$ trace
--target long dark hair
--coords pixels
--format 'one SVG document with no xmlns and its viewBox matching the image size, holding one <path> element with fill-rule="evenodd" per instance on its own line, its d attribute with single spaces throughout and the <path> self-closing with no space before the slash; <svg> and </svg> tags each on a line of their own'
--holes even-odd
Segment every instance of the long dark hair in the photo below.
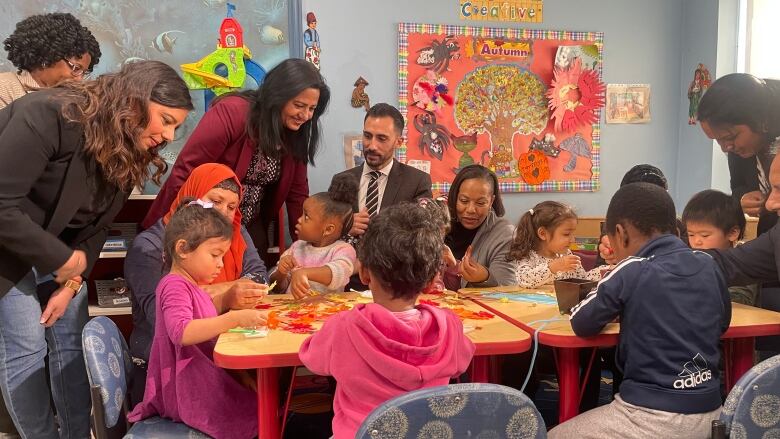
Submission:
<svg viewBox="0 0 780 439">
<path fill-rule="evenodd" d="M 780 80 L 761 79 L 747 73 L 734 73 L 722 77 L 716 80 L 705 93 L 700 102 L 697 113 L 698 120 L 716 126 L 725 124 L 734 125 L 748 125 L 753 132 L 765 134 L 769 142 L 780 135 Z"/>
<path fill-rule="evenodd" d="M 495 174 L 487 168 L 478 164 L 474 164 L 465 167 L 460 170 L 454 179 L 450 187 L 447 203 L 453 223 L 457 221 L 457 199 L 460 188 L 464 181 L 471 179 L 480 179 L 490 184 L 492 188 L 494 199 L 491 209 L 495 212 L 496 216 L 501 217 L 505 214 L 505 210 L 499 190 L 498 180 Z"/>
<path fill-rule="evenodd" d="M 262 84 L 257 90 L 247 91 L 241 94 L 246 99 L 250 101 L 250 112 L 247 121 L 247 131 L 250 137 L 258 146 L 266 156 L 277 158 L 284 153 L 290 153 L 295 159 L 308 164 L 314 164 L 314 157 L 318 148 L 320 134 L 319 119 L 327 108 L 330 97 L 330 91 L 319 71 L 310 63 L 301 59 L 287 59 L 272 69 L 265 77 Z M 312 118 L 301 126 L 298 131 L 288 130 L 282 123 L 281 112 L 285 104 L 309 87 L 319 90 L 319 99 Z"/>
<path fill-rule="evenodd" d="M 165 144 L 148 149 L 142 145 L 140 137 L 150 120 L 148 105 L 150 101 L 168 107 L 192 110 L 193 106 L 187 86 L 172 67 L 158 61 L 139 61 L 125 64 L 118 73 L 105 74 L 92 81 L 68 81 L 59 86 L 63 91 L 63 115 L 69 120 L 83 125 L 85 140 L 84 150 L 99 164 L 106 179 L 118 188 L 128 191 L 144 183 L 150 176 L 149 164 L 156 168 L 151 180 L 160 185 L 160 179 L 167 169 L 165 162 L 158 154 Z"/>
</svg>

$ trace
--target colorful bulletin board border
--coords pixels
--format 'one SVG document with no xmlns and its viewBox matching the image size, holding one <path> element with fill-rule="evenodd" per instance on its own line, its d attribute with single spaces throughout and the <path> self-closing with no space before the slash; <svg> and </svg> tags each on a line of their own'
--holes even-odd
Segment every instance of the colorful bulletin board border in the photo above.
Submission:
<svg viewBox="0 0 780 439">
<path fill-rule="evenodd" d="M 602 77 L 603 32 L 596 32 L 514 29 L 409 23 L 399 23 L 398 67 L 399 107 L 407 122 L 404 134 L 406 143 L 396 151 L 399 161 L 430 171 L 433 183 L 433 192 L 446 193 L 466 154 L 469 160 L 486 165 L 502 154 L 506 155 L 506 143 L 512 155 L 512 167 L 500 168 L 489 165 L 498 175 L 501 192 L 580 192 L 597 191 L 600 186 L 600 109 L 595 110 L 595 123 L 578 126 L 575 131 L 557 132 L 548 112 L 547 120 L 531 123 L 520 121 L 527 128 L 524 133 L 521 128 L 507 136 L 485 129 L 472 134 L 458 128 L 455 112 L 458 100 L 457 92 L 461 81 L 481 68 L 489 66 L 506 66 L 528 77 L 528 82 L 543 83 L 545 96 L 553 78 L 553 66 L 559 62 L 561 46 L 579 46 L 565 53 L 580 53 L 584 65 Z M 529 184 L 516 171 L 526 158 L 518 155 L 530 151 L 531 142 L 538 142 L 535 148 L 541 148 L 542 141 L 549 142 L 553 149 L 570 139 L 581 145 L 583 138 L 589 147 L 590 159 L 583 156 L 576 157 L 564 148 L 549 158 L 549 179 L 538 184 Z M 418 99 L 421 89 L 444 91 L 438 100 Z M 456 57 L 445 50 L 448 44 L 460 52 Z M 584 48 L 593 48 L 592 59 L 582 54 Z M 463 138 L 471 139 L 472 143 L 463 151 Z M 448 135 L 453 140 L 443 143 L 435 141 Z M 437 84 L 446 84 L 446 89 L 435 88 Z M 433 56 L 432 45 L 440 50 Z M 504 140 L 493 146 L 499 136 Z M 440 57 L 446 52 L 446 60 Z M 504 77 L 517 77 L 513 74 Z"/>
</svg>

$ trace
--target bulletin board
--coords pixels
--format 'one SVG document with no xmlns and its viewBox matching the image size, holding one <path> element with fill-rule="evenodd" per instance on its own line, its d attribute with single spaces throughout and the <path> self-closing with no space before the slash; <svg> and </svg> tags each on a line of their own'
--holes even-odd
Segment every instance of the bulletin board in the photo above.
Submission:
<svg viewBox="0 0 780 439">
<path fill-rule="evenodd" d="M 454 177 L 461 168 L 472 163 L 482 164 L 497 173 L 501 192 L 566 192 L 598 190 L 600 169 L 600 116 L 604 101 L 604 85 L 601 81 L 602 71 L 603 33 L 473 27 L 429 24 L 401 23 L 399 27 L 399 103 L 406 120 L 405 145 L 396 152 L 400 161 L 431 173 L 434 192 L 447 192 Z"/>
</svg>

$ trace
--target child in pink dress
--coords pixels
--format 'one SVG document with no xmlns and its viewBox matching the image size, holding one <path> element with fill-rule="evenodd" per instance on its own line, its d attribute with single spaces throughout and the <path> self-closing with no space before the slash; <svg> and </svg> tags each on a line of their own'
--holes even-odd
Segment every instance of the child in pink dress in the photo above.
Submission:
<svg viewBox="0 0 780 439">
<path fill-rule="evenodd" d="M 275 271 L 271 273 L 270 279 L 277 283 L 276 289 L 290 293 L 297 299 L 316 293 L 343 292 L 353 272 L 356 259 L 355 249 L 350 245 L 339 238 L 352 228 L 353 206 L 357 201 L 358 182 L 352 175 L 340 174 L 335 176 L 328 191 L 316 194 L 306 199 L 303 205 L 303 213 L 296 225 L 297 240 L 282 255 Z"/>
<path fill-rule="evenodd" d="M 144 400 L 127 416 L 132 423 L 158 415 L 178 422 L 182 422 L 215 438 L 248 439 L 257 435 L 257 415 L 256 392 L 242 385 L 223 369 L 213 363 L 213 352 L 217 336 L 236 326 L 251 327 L 265 324 L 265 314 L 253 309 L 233 311 L 218 315 L 210 296 L 197 285 L 209 283 L 218 276 L 222 267 L 222 256 L 229 250 L 233 231 L 232 224 L 206 202 L 198 201 L 183 205 L 172 217 L 166 226 L 164 244 L 165 258 L 171 265 L 169 274 L 162 278 L 156 290 L 157 295 L 155 333 L 151 349 Z"/>
<path fill-rule="evenodd" d="M 368 413 L 386 400 L 417 389 L 448 384 L 450 378 L 460 375 L 469 365 L 475 349 L 473 343 L 464 335 L 461 320 L 452 311 L 426 305 L 414 305 L 421 290 L 430 283 L 440 267 L 443 239 L 440 228 L 430 222 L 430 215 L 422 208 L 412 203 L 404 203 L 384 209 L 371 220 L 371 226 L 359 243 L 360 278 L 372 291 L 374 303 L 357 305 L 352 310 L 331 316 L 319 331 L 308 338 L 299 350 L 299 357 L 306 367 L 316 374 L 333 376 L 337 382 L 332 426 L 335 439 L 352 439 Z"/>
</svg>

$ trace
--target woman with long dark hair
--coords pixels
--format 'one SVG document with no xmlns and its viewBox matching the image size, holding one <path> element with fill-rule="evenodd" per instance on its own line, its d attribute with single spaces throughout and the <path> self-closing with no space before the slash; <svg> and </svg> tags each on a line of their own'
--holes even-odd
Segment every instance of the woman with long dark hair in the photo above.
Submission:
<svg viewBox="0 0 780 439">
<path fill-rule="evenodd" d="M 318 70 L 302 59 L 287 59 L 271 70 L 257 90 L 221 97 L 206 113 L 188 140 L 178 157 L 169 176 L 143 222 L 143 228 L 151 226 L 166 212 L 182 184 L 192 170 L 200 164 L 212 162 L 224 164 L 234 170 L 244 188 L 244 194 L 240 208 L 243 220 L 260 254 L 264 255 L 268 246 L 267 227 L 270 221 L 275 218 L 282 206 L 286 203 L 290 229 L 294 230 L 295 223 L 302 213 L 302 203 L 308 196 L 307 164 L 314 163 L 320 136 L 319 119 L 328 106 L 330 92 Z"/>
<path fill-rule="evenodd" d="M 776 223 L 777 215 L 766 210 L 764 206 L 770 187 L 768 180 L 769 169 L 777 147 L 780 143 L 780 81 L 760 78 L 744 73 L 737 73 L 723 76 L 715 81 L 703 96 L 699 106 L 697 116 L 704 132 L 710 138 L 717 141 L 723 151 L 728 154 L 732 193 L 740 202 L 745 213 L 759 217 L 759 233 L 766 231 Z"/>
<path fill-rule="evenodd" d="M 193 107 L 186 85 L 172 68 L 155 60 L 126 64 L 119 73 L 104 75 L 93 81 L 71 82 L 24 96 L 0 111 L 0 312 L 0 390 L 16 427 L 23 438 L 89 438 L 90 399 L 81 343 L 81 331 L 87 319 L 87 293 L 82 291 L 82 276 L 88 275 L 106 239 L 108 228 L 134 187 L 151 178 L 158 182 L 165 170 L 165 164 L 158 154 Z M 49 402 L 53 397 L 59 421 L 59 434 Z M 44 359 L 48 352 L 50 384 L 45 374 Z"/>
</svg>

